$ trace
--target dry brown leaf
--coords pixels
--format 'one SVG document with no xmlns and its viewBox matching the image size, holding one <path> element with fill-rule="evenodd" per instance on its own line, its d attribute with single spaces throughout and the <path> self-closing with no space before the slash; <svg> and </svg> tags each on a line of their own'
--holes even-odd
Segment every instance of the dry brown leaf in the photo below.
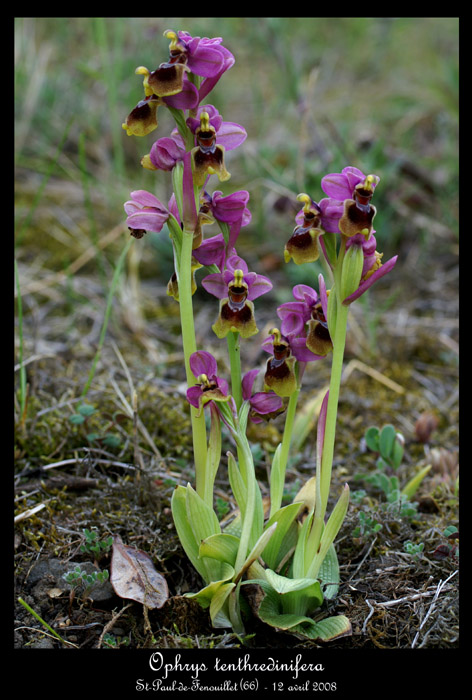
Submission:
<svg viewBox="0 0 472 700">
<path fill-rule="evenodd" d="M 161 608 L 168 598 L 168 587 L 165 578 L 157 572 L 150 557 L 142 551 L 124 544 L 120 536 L 114 536 L 113 541 L 113 548 L 110 581 L 116 594 L 120 597 L 137 601 L 143 604 L 150 609 Z"/>
</svg>

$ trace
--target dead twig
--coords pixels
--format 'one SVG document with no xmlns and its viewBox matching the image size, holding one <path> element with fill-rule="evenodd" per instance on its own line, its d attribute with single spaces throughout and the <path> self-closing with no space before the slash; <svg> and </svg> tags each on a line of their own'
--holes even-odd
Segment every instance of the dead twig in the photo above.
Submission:
<svg viewBox="0 0 472 700">
<path fill-rule="evenodd" d="M 425 616 L 422 621 L 418 630 L 413 640 L 411 648 L 413 648 L 416 646 L 420 633 L 424 626 L 426 622 L 432 613 L 436 604 L 438 598 L 441 593 L 445 588 L 446 584 L 459 572 L 456 570 L 444 581 L 440 581 L 436 589 L 433 600 Z M 425 637 L 422 644 L 424 644 L 429 633 L 426 633 Z"/>
<path fill-rule="evenodd" d="M 97 648 L 100 648 L 104 637 L 108 631 L 112 628 L 124 611 L 133 605 L 133 603 L 130 603 L 125 606 L 116 614 L 112 618 L 105 626 L 103 629 L 97 644 Z"/>
</svg>

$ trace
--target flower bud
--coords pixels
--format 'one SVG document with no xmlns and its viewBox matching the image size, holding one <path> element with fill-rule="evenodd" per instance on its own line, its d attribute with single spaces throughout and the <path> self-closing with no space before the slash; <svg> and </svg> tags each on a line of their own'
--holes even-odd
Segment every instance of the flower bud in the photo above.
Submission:
<svg viewBox="0 0 472 700">
<path fill-rule="evenodd" d="M 347 250 L 344 257 L 342 267 L 341 282 L 340 287 L 341 297 L 343 300 L 355 292 L 358 288 L 360 283 L 364 261 L 364 257 L 363 250 L 361 245 L 351 245 Z"/>
</svg>

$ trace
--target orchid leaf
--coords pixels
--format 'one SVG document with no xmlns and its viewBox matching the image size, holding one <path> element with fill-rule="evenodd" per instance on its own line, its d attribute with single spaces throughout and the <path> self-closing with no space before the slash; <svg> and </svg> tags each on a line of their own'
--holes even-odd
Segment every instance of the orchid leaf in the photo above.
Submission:
<svg viewBox="0 0 472 700">
<path fill-rule="evenodd" d="M 218 410 L 212 401 L 210 404 L 210 412 L 211 420 L 210 431 L 207 455 L 205 473 L 205 501 L 211 505 L 213 498 L 213 486 L 220 462 L 221 456 L 221 425 Z"/>
<path fill-rule="evenodd" d="M 234 566 L 239 545 L 239 538 L 233 535 L 225 533 L 211 535 L 202 541 L 199 548 L 199 556 L 212 558 L 222 562 L 226 562 Z"/>
<path fill-rule="evenodd" d="M 200 544 L 201 541 L 214 534 L 220 534 L 220 527 L 218 519 L 214 511 L 204 501 L 190 485 L 187 485 L 186 494 L 186 507 L 187 517 L 193 532 L 195 538 L 195 542 Z M 220 578 L 221 564 L 214 559 L 204 558 L 200 561 L 203 561 L 208 572 L 208 575 L 205 580 L 217 580 Z"/>
<path fill-rule="evenodd" d="M 317 577 L 321 566 L 331 545 L 336 537 L 345 517 L 349 503 L 349 486 L 346 484 L 324 528 L 317 553 L 314 558 L 307 572 L 307 576 L 315 578 Z"/>
<path fill-rule="evenodd" d="M 276 522 L 264 531 L 255 544 L 245 561 L 239 572 L 237 572 L 236 580 L 240 580 L 246 571 L 258 558 L 271 539 L 278 526 Z"/>
<path fill-rule="evenodd" d="M 285 471 L 282 466 L 280 458 L 282 443 L 280 443 L 277 448 L 273 456 L 270 474 L 270 498 L 271 504 L 280 504 L 282 500 L 285 475 Z M 273 514 L 271 508 L 271 517 Z"/>
<path fill-rule="evenodd" d="M 316 588 L 320 588 L 319 582 L 315 579 L 309 578 L 301 578 L 295 579 L 282 576 L 267 568 L 266 573 L 267 580 L 274 590 L 281 595 L 282 595 L 303 590 L 315 585 Z M 322 596 L 320 590 L 320 605 L 322 601 Z"/>
<path fill-rule="evenodd" d="M 262 621 L 271 626 L 312 640 L 329 641 L 352 633 L 351 625 L 347 617 L 342 615 L 330 617 L 320 621 L 316 621 L 306 615 L 283 612 L 281 597 L 270 585 L 262 581 L 258 581 L 265 595 L 264 599 L 260 605 L 257 614 Z"/>
<path fill-rule="evenodd" d="M 195 538 L 198 543 L 211 535 L 220 533 L 221 529 L 216 515 L 213 509 L 207 505 L 189 483 L 186 489 L 186 506 L 188 519 L 191 524 Z"/>
<path fill-rule="evenodd" d="M 242 526 L 241 515 L 239 512 L 232 521 L 227 524 L 224 528 L 224 533 L 227 534 L 233 535 L 239 539 L 240 538 Z"/>
<path fill-rule="evenodd" d="M 323 602 L 323 596 L 319 581 L 307 578 L 292 579 L 278 574 L 270 569 L 266 569 L 264 573 L 264 579 L 253 579 L 250 583 L 256 583 L 260 585 L 269 598 L 266 604 L 272 611 L 276 610 L 278 614 L 283 614 L 298 615 L 304 616 L 309 613 L 320 607 Z"/>
<path fill-rule="evenodd" d="M 241 513 L 241 516 L 244 517 L 244 508 L 247 490 L 235 459 L 231 452 L 227 452 L 228 460 L 228 475 L 231 488 Z"/>
<path fill-rule="evenodd" d="M 237 585 L 232 582 L 228 583 L 223 583 L 217 590 L 210 603 L 210 615 L 213 627 L 218 628 L 222 628 L 231 627 L 232 625 L 228 608 L 228 597 Z"/>
<path fill-rule="evenodd" d="M 398 433 L 393 446 L 391 457 L 394 469 L 398 469 L 402 461 L 404 452 L 403 444 L 398 437 Z"/>
<path fill-rule="evenodd" d="M 338 560 L 334 544 L 331 544 L 320 568 L 318 578 L 323 588 L 323 594 L 325 599 L 330 600 L 334 599 L 338 593 L 340 577 Z"/>
<path fill-rule="evenodd" d="M 305 560 L 307 545 L 307 541 L 311 528 L 313 520 L 313 510 L 304 520 L 299 533 L 298 539 L 293 558 L 293 574 L 294 578 L 300 578 L 304 576 L 306 571 Z"/>
<path fill-rule="evenodd" d="M 186 554 L 194 567 L 205 581 L 209 581 L 207 569 L 203 560 L 199 559 L 199 546 L 196 539 L 188 518 L 186 505 L 187 497 L 187 488 L 180 485 L 173 492 L 171 503 L 172 514 L 179 539 Z"/>
<path fill-rule="evenodd" d="M 316 500 L 316 476 L 312 476 L 307 480 L 299 490 L 293 500 L 293 503 L 298 503 L 304 505 L 307 512 L 311 512 L 315 508 Z"/>
<path fill-rule="evenodd" d="M 186 597 L 194 599 L 205 609 L 209 607 L 214 597 L 220 588 L 231 580 L 234 575 L 234 568 L 228 564 L 223 564 L 221 568 L 221 579 L 211 582 L 199 591 L 195 593 L 188 593 L 184 595 Z"/>
<path fill-rule="evenodd" d="M 268 567 L 275 570 L 290 550 L 296 546 L 298 527 L 294 521 L 303 504 L 297 503 L 293 503 L 278 510 L 269 520 L 265 528 L 267 529 L 277 522 L 277 529 L 267 545 L 263 550 L 261 556 Z"/>
<path fill-rule="evenodd" d="M 346 636 L 352 635 L 352 627 L 348 618 L 343 615 L 337 615 L 315 622 L 311 620 L 307 623 L 305 622 L 295 627 L 291 631 L 309 639 L 327 642 Z"/>
</svg>

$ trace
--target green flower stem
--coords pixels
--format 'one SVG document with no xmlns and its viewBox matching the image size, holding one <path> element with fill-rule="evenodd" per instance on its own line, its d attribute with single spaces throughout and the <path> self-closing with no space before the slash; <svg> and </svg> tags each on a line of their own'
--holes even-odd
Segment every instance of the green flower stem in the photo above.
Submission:
<svg viewBox="0 0 472 700">
<path fill-rule="evenodd" d="M 193 236 L 193 231 L 188 231 L 184 229 L 182 237 L 182 245 L 180 259 L 180 267 L 178 275 L 180 311 L 183 348 L 184 352 L 186 374 L 188 387 L 195 385 L 196 380 L 190 368 L 189 359 L 192 353 L 197 351 L 196 344 L 191 285 L 192 281 L 191 267 Z M 207 439 L 204 412 L 190 406 L 191 417 L 197 493 L 203 498 L 205 494 L 205 476 L 207 453 Z"/>
<path fill-rule="evenodd" d="M 341 295 L 336 293 L 336 317 L 335 328 L 330 330 L 333 343 L 332 362 L 327 410 L 323 447 L 321 458 L 317 464 L 316 477 L 316 501 L 312 528 L 308 538 L 305 555 L 306 564 L 311 565 L 312 560 L 318 551 L 323 531 L 331 480 L 334 451 L 338 405 L 343 365 L 349 307 L 342 305 Z M 334 289 L 339 290 L 344 257 L 346 240 L 343 236 L 334 272 Z"/>
<path fill-rule="evenodd" d="M 241 372 L 240 349 L 240 336 L 238 332 L 230 331 L 227 336 L 227 341 L 230 364 L 232 395 L 235 401 L 238 413 L 242 403 L 242 385 Z"/>
<path fill-rule="evenodd" d="M 279 458 L 278 475 L 277 481 L 281 484 L 285 484 L 285 475 L 286 469 L 292 437 L 297 404 L 301 388 L 299 384 L 296 391 L 291 394 L 288 404 L 286 414 L 284 430 Z M 283 488 L 279 488 L 275 494 L 271 495 L 271 499 L 270 518 L 280 509 L 283 495 Z M 298 379 L 298 362 L 295 367 Z"/>
<path fill-rule="evenodd" d="M 336 322 L 334 331 L 332 361 L 325 430 L 321 463 L 320 485 L 321 509 L 320 517 L 324 518 L 328 500 L 331 478 L 335 439 L 337 414 L 343 365 L 349 307 L 342 304 L 342 299 L 339 292 L 341 285 L 340 283 L 345 250 L 345 238 L 343 237 L 334 274 L 335 280 L 335 286 L 337 290 L 336 299 L 337 308 L 336 313 Z"/>
</svg>

